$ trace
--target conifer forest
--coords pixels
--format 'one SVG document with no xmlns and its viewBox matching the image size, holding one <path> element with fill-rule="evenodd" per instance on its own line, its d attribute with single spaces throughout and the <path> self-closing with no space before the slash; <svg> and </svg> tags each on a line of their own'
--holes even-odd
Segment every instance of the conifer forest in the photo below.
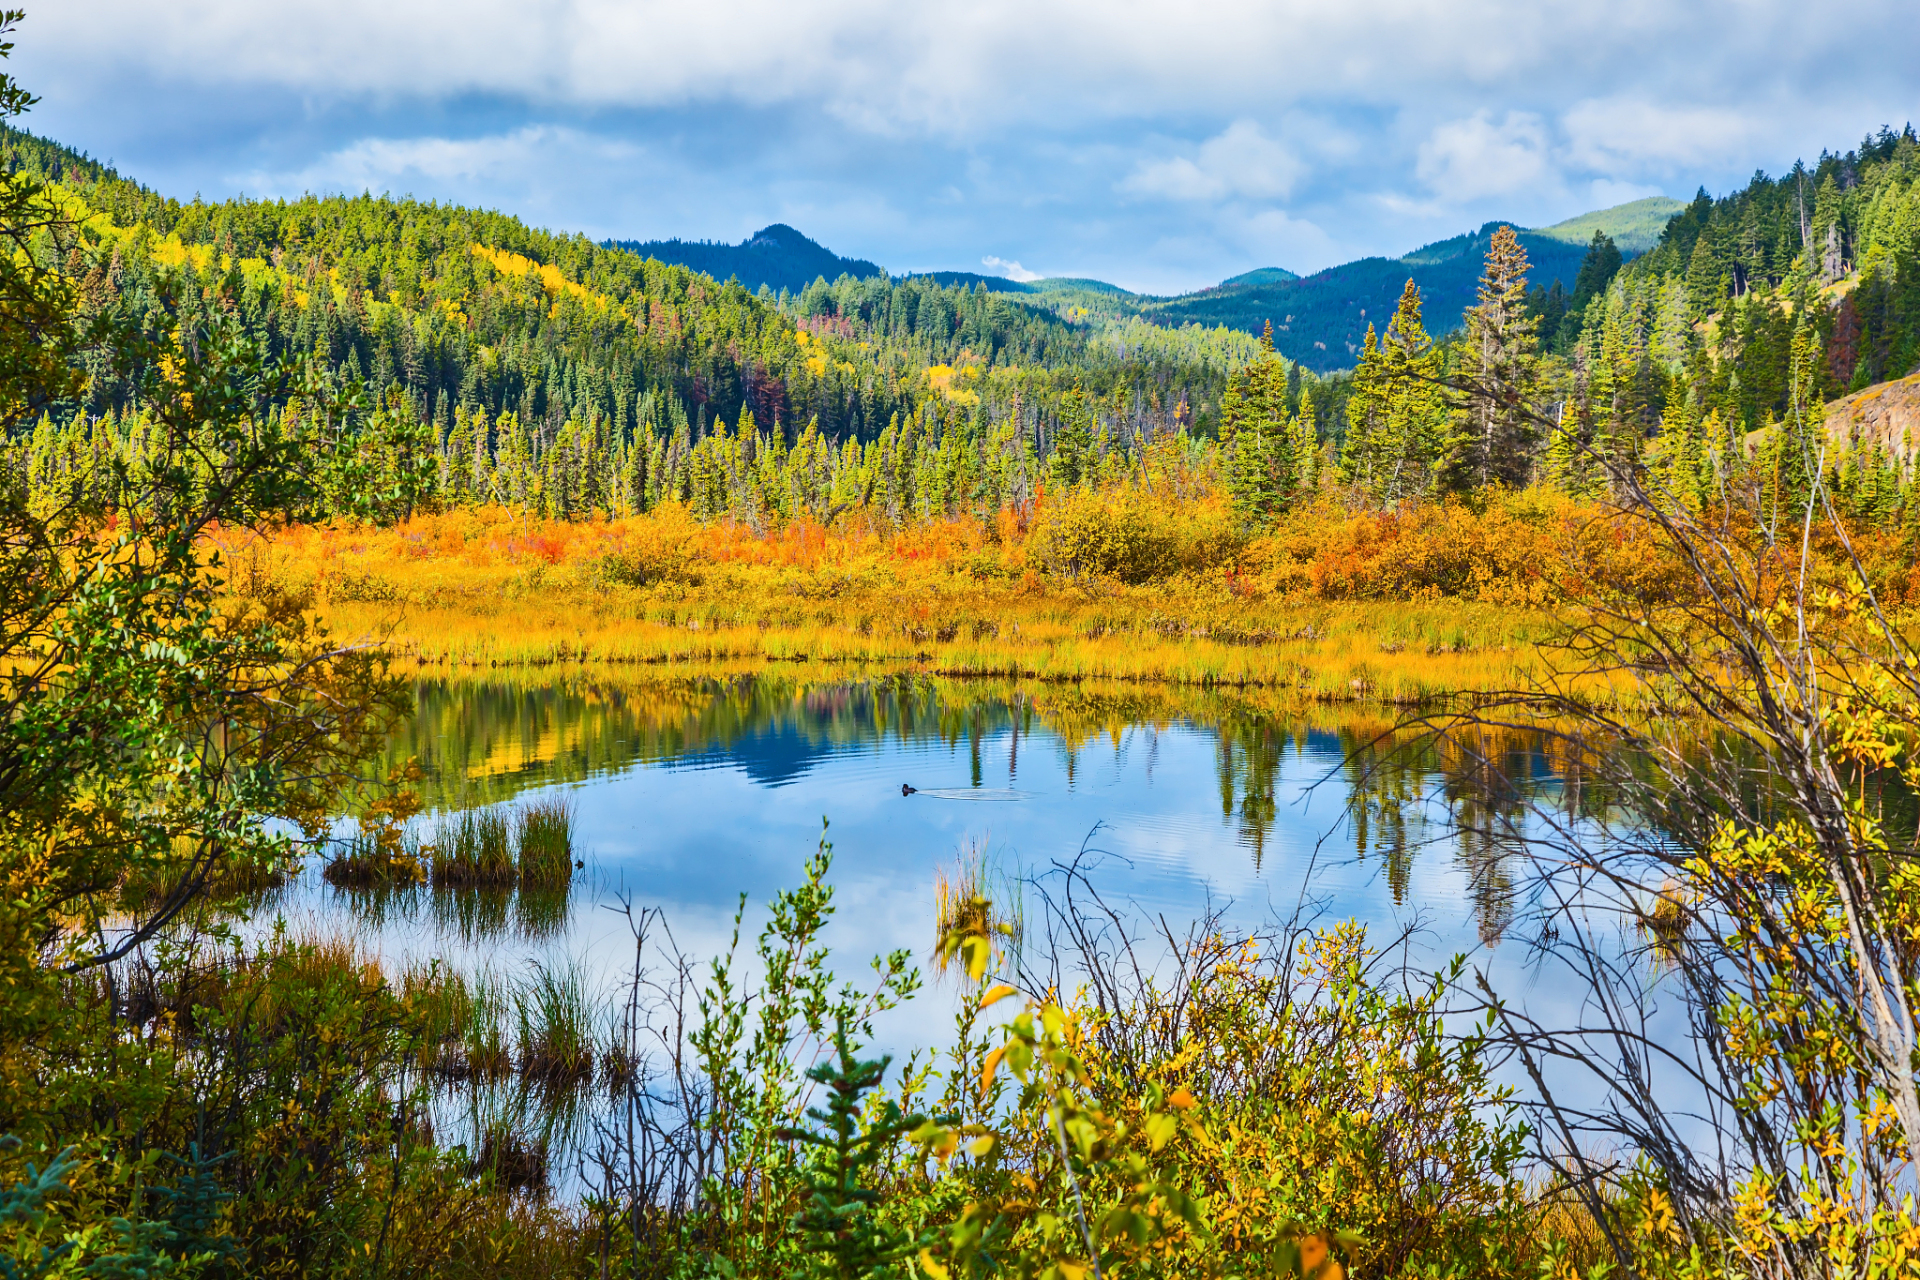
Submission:
<svg viewBox="0 0 1920 1280">
<path fill-rule="evenodd" d="M 1301 277 L 1274 268 L 1166 299 L 1088 281 L 890 273 L 775 225 L 747 244 L 600 240 L 460 203 L 383 194 L 179 199 L 30 128 L 33 86 L 0 76 L 0 1219 L 0 1278 L 409 1276 L 792 1280 L 1262 1280 L 1266 1277 L 1899 1277 L 1920 1269 L 1920 138 L 1891 126 L 1730 191 L 1594 213 L 1575 238 L 1498 221 L 1444 245 Z M 1181 881 L 1151 842 L 1163 828 L 1194 845 Z"/>
</svg>

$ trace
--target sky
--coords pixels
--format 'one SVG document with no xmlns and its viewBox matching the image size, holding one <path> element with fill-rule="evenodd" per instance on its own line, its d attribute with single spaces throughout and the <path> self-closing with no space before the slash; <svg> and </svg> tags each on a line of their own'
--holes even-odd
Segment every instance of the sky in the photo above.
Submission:
<svg viewBox="0 0 1920 1280">
<path fill-rule="evenodd" d="M 11 70 L 41 101 L 22 123 L 178 198 L 373 190 L 494 207 L 549 228 L 597 237 L 739 240 L 771 222 L 788 222 L 835 251 L 893 269 L 1094 277 L 1155 294 L 1186 291 L 1262 265 L 1306 273 L 1371 253 L 1395 255 L 1497 218 L 1535 227 L 1646 195 L 1721 191 L 1920 116 L 1920 28 L 1909 0 L 1615 0 L 1610 4 L 1515 0 L 918 0 L 168 0 L 27 0 Z"/>
</svg>

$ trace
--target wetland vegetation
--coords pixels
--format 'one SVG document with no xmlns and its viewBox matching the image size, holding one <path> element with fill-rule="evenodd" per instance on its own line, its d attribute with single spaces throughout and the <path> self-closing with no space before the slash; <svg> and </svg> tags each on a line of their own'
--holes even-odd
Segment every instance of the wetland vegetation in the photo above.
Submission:
<svg viewBox="0 0 1920 1280">
<path fill-rule="evenodd" d="M 1414 285 L 1346 374 L 1312 374 L 1247 332 L 1083 321 L 986 291 L 847 279 L 776 298 L 474 210 L 371 197 L 180 204 L 39 138 L 8 131 L 0 231 L 0 1267 L 6 1275 L 797 1277 L 1898 1276 L 1920 1266 L 1920 874 L 1920 663 L 1910 642 L 1920 504 L 1910 449 L 1824 406 L 1912 365 L 1920 163 L 1910 131 L 1686 210 L 1631 264 L 1598 234 L 1574 294 L 1538 287 L 1511 232 L 1493 233 L 1479 302 L 1457 334 L 1429 335 Z M 512 971 L 382 951 L 381 930 L 422 918 L 480 951 L 563 936 L 588 878 L 578 793 L 533 786 L 696 753 L 772 721 L 829 744 L 837 733 L 974 743 L 987 731 L 1045 732 L 1067 759 L 1119 725 L 1208 724 L 1219 807 L 1264 860 L 1287 747 L 1330 739 L 1356 855 L 1379 856 L 1397 906 L 1423 849 L 1446 842 L 1473 873 L 1478 946 L 1451 960 L 1376 922 L 1138 913 L 1066 847 L 1022 877 L 970 853 L 925 882 L 926 937 L 849 961 L 828 945 L 839 905 L 828 842 L 703 954 L 682 949 L 659 906 L 617 897 L 622 979 L 611 988 L 558 952 Z M 888 1058 L 874 1047 L 914 1001 L 952 1007 L 951 1031 Z M 352 924 L 313 929 L 282 909 L 319 879 Z M 1489 960 L 1523 950 L 1545 985 Z"/>
</svg>

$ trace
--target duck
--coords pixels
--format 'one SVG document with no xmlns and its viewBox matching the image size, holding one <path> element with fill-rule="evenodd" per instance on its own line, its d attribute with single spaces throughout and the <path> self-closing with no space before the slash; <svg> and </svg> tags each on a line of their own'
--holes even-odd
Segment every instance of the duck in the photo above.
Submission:
<svg viewBox="0 0 1920 1280">
<path fill-rule="evenodd" d="M 916 793 L 918 789 L 907 783 L 901 783 L 901 792 L 902 796 L 909 796 Z"/>
</svg>

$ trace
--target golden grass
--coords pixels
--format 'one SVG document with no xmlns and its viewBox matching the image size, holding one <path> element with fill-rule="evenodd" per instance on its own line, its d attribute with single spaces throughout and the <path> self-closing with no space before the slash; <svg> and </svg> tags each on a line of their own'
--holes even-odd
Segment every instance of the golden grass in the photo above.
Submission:
<svg viewBox="0 0 1920 1280">
<path fill-rule="evenodd" d="M 726 675 L 805 665 L 809 679 L 862 678 L 894 672 L 1039 681 L 1096 680 L 1278 689 L 1309 699 L 1401 704 L 1526 685 L 1556 624 L 1543 606 L 1452 596 L 1416 584 L 1404 598 L 1326 599 L 1311 585 L 1319 571 L 1275 537 L 1143 585 L 1042 571 L 1026 563 L 1029 518 L 1004 511 L 993 526 L 969 519 L 927 522 L 896 531 L 868 523 L 832 530 L 801 522 L 760 533 L 736 524 L 702 525 L 672 507 L 641 518 L 573 523 L 535 520 L 500 509 L 460 510 L 383 529 L 341 524 L 289 527 L 267 539 L 234 535 L 225 541 L 233 586 L 241 595 L 272 585 L 308 592 L 337 639 L 385 643 L 405 667 L 426 671 L 576 664 L 646 665 L 666 675 Z M 1357 544 L 1388 578 L 1410 561 L 1371 530 L 1336 547 L 1339 591 L 1352 591 Z"/>
</svg>

